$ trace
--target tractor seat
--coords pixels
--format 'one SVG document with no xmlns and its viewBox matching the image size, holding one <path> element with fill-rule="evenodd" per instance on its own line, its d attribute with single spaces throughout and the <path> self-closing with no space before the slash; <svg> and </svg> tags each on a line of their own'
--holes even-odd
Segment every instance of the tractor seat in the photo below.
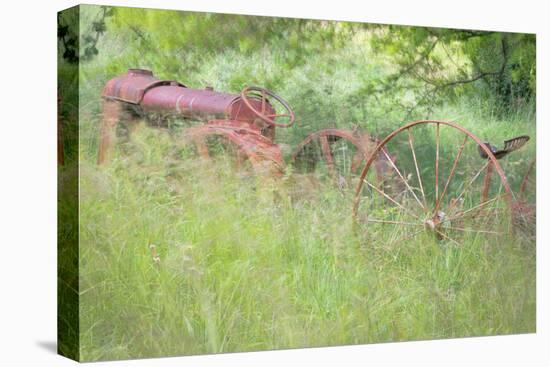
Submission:
<svg viewBox="0 0 550 367">
<path fill-rule="evenodd" d="M 499 150 L 499 149 L 488 142 L 483 142 L 488 149 L 492 152 L 496 159 L 500 159 L 510 153 L 519 149 L 525 145 L 530 139 L 530 137 L 526 135 L 523 135 L 504 141 L 504 148 Z M 478 151 L 482 159 L 487 159 L 488 157 L 487 153 L 483 150 L 481 146 L 478 146 Z"/>
</svg>

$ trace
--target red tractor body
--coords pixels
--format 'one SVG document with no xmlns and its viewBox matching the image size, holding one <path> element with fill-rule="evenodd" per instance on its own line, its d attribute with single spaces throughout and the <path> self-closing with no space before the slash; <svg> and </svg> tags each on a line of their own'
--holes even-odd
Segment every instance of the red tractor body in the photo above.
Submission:
<svg viewBox="0 0 550 367">
<path fill-rule="evenodd" d="M 108 81 L 103 90 L 102 97 L 108 100 L 117 101 L 136 106 L 142 113 L 159 113 L 165 115 L 175 115 L 204 122 L 212 120 L 232 120 L 254 124 L 258 118 L 245 104 L 241 95 L 214 91 L 212 88 L 198 89 L 189 88 L 177 81 L 161 80 L 155 77 L 151 71 L 140 69 L 130 69 L 128 73 L 114 78 Z M 251 98 L 250 103 L 256 108 L 261 108 L 261 100 Z M 276 113 L 268 101 L 265 106 L 265 111 L 270 114 Z"/>
<path fill-rule="evenodd" d="M 164 118 L 169 116 L 198 121 L 203 124 L 186 129 L 184 135 L 195 144 L 200 155 L 204 157 L 208 157 L 208 148 L 204 141 L 211 137 L 223 137 L 237 148 L 243 159 L 249 158 L 255 168 L 270 166 L 271 174 L 282 173 L 283 163 L 279 148 L 274 142 L 276 126 L 290 126 L 294 120 L 294 115 L 287 103 L 276 95 L 262 88 L 250 87 L 237 94 L 218 92 L 209 87 L 202 89 L 189 88 L 183 84 L 173 80 L 161 80 L 155 77 L 151 71 L 140 69 L 129 69 L 127 73 L 116 77 L 107 82 L 102 92 L 103 102 L 103 118 L 98 158 L 100 165 L 108 160 L 116 140 L 116 127 L 119 122 L 129 122 L 136 118 L 158 116 Z M 286 108 L 287 114 L 278 114 L 267 96 L 279 102 Z M 286 116 L 291 121 L 286 125 L 280 124 L 274 119 Z"/>
</svg>

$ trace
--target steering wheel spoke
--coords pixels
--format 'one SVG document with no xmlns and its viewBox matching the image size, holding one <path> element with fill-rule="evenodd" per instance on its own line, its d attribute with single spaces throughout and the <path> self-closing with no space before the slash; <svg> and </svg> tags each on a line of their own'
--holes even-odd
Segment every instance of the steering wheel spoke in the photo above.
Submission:
<svg viewBox="0 0 550 367">
<path fill-rule="evenodd" d="M 259 118 L 263 121 L 273 126 L 284 127 L 289 127 L 293 125 L 295 120 L 295 115 L 289 104 L 279 96 L 263 87 L 245 87 L 241 92 L 241 97 L 246 106 Z M 276 111 L 268 99 L 268 97 L 277 102 L 285 109 L 286 113 L 266 113 Z M 289 122 L 281 123 L 276 121 L 277 118 L 287 118 Z M 260 110 L 252 104 L 252 101 L 260 102 Z"/>
</svg>

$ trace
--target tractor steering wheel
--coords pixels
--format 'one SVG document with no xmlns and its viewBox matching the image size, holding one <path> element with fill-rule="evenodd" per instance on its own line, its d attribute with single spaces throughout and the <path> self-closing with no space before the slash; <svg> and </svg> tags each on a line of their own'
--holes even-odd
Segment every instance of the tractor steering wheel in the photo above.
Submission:
<svg viewBox="0 0 550 367">
<path fill-rule="evenodd" d="M 293 125 L 295 120 L 295 115 L 290 106 L 286 101 L 279 96 L 264 88 L 251 86 L 244 88 L 241 92 L 241 97 L 246 106 L 259 118 L 270 125 L 280 127 L 289 127 Z M 266 114 L 266 106 L 269 102 L 267 96 L 271 97 L 284 107 L 285 113 L 277 114 L 279 113 Z M 261 100 L 261 112 L 254 108 L 250 99 Z M 287 118 L 289 122 L 281 123 L 274 120 L 278 118 Z"/>
</svg>

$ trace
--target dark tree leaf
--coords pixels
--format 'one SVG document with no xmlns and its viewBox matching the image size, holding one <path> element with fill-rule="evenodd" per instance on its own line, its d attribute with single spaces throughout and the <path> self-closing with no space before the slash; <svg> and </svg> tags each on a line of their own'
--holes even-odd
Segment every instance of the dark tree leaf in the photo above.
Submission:
<svg viewBox="0 0 550 367">
<path fill-rule="evenodd" d="M 68 33 L 68 31 L 69 27 L 65 25 L 61 25 L 61 23 L 58 27 L 58 38 L 62 38 L 66 36 Z"/>
<path fill-rule="evenodd" d="M 106 30 L 106 26 L 104 21 L 97 21 L 99 22 L 94 22 L 92 26 L 93 31 L 98 32 L 96 33 L 103 34 Z"/>
</svg>

